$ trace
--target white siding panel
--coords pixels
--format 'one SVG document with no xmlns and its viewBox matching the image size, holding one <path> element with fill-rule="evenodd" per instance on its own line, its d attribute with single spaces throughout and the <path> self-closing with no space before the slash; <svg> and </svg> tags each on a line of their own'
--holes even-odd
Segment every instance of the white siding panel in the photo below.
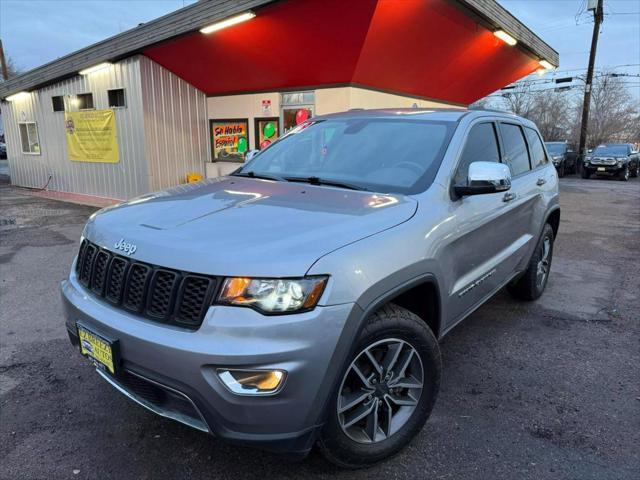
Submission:
<svg viewBox="0 0 640 480">
<path fill-rule="evenodd" d="M 185 182 L 187 173 L 192 172 L 204 174 L 204 164 L 208 160 L 209 144 L 207 129 L 206 98 L 205 94 L 150 59 L 140 56 L 140 68 L 145 126 L 146 147 L 149 167 L 149 185 L 151 190 L 157 190 Z"/>
<path fill-rule="evenodd" d="M 33 92 L 25 99 L 2 104 L 12 184 L 37 188 L 46 185 L 48 175 L 52 176 L 48 189 L 52 190 L 79 193 L 119 199 L 128 199 L 149 191 L 146 160 L 139 57 L 131 57 L 115 64 L 108 68 L 85 76 L 78 75 Z M 95 109 L 108 109 L 107 89 L 125 88 L 127 107 L 115 109 L 120 160 L 118 164 L 72 162 L 68 159 L 63 112 L 53 112 L 51 97 L 59 95 L 74 95 L 80 93 L 92 93 Z M 41 151 L 40 155 L 22 154 L 21 149 L 18 121 L 37 121 Z"/>
</svg>

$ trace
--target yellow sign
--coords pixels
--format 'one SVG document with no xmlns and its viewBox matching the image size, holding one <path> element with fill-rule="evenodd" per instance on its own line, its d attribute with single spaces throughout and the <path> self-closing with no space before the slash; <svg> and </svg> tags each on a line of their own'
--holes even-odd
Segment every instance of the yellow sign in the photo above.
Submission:
<svg viewBox="0 0 640 480">
<path fill-rule="evenodd" d="M 113 109 L 95 110 L 72 112 L 65 112 L 65 125 L 69 158 L 71 161 L 90 162 L 119 163 L 119 158 L 115 116 Z"/>
</svg>

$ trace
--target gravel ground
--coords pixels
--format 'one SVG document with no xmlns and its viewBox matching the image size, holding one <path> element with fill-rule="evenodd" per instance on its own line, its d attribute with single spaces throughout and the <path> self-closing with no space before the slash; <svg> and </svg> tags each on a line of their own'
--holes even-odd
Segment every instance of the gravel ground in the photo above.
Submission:
<svg viewBox="0 0 640 480">
<path fill-rule="evenodd" d="M 91 366 L 71 347 L 65 335 L 57 282 L 64 277 L 75 254 L 81 227 L 93 208 L 31 197 L 5 183 L 0 186 L 0 463 L 0 479 L 171 478 L 335 478 L 532 479 L 637 479 L 640 475 L 640 330 L 638 304 L 640 241 L 640 178 L 627 182 L 565 178 L 561 182 L 563 214 L 550 281 L 543 299 L 531 304 L 516 303 L 502 292 L 442 340 L 444 372 L 440 396 L 430 420 L 412 444 L 394 459 L 365 471 L 340 471 L 330 466 L 315 452 L 304 462 L 292 463 L 274 455 L 234 446 L 152 414 L 125 399 L 96 375 Z"/>
</svg>

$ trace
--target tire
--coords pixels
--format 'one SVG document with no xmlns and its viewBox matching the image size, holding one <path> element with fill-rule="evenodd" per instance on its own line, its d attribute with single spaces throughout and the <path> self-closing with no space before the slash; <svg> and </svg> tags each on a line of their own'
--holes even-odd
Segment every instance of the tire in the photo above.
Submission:
<svg viewBox="0 0 640 480">
<path fill-rule="evenodd" d="M 558 169 L 558 176 L 559 178 L 563 178 L 565 175 L 565 165 L 563 162 Z"/>
<path fill-rule="evenodd" d="M 547 283 L 550 271 L 553 254 L 554 233 L 552 228 L 549 224 L 545 224 L 544 229 L 529 263 L 527 270 L 517 279 L 508 285 L 507 289 L 512 296 L 520 300 L 531 301 L 538 299 L 543 293 Z"/>
<path fill-rule="evenodd" d="M 583 167 L 581 170 L 580 175 L 581 173 L 581 178 L 585 179 L 589 179 L 591 174 L 587 168 Z"/>
<path fill-rule="evenodd" d="M 337 388 L 329 404 L 327 421 L 321 432 L 318 442 L 319 449 L 328 461 L 343 468 L 353 469 L 362 468 L 384 460 L 396 454 L 414 438 L 424 425 L 433 408 L 439 388 L 441 372 L 441 358 L 438 342 L 429 328 L 421 318 L 407 310 L 394 304 L 387 304 L 369 318 L 358 340 L 356 349 L 337 381 Z M 391 378 L 387 377 L 388 369 L 382 368 L 381 374 L 375 367 L 367 351 L 377 360 L 379 368 L 386 362 L 390 363 Z M 421 371 L 422 378 L 421 391 L 414 387 L 402 388 L 394 385 L 418 385 L 416 379 Z M 386 422 L 388 411 L 396 408 L 392 422 Z M 349 426 L 357 418 L 368 410 L 372 412 Z M 393 372 L 393 368 L 401 368 L 400 372 Z M 405 382 L 398 383 L 401 374 Z M 408 404 L 401 407 L 395 401 Z"/>
<path fill-rule="evenodd" d="M 630 172 L 628 164 L 618 173 L 618 179 L 621 181 L 628 181 L 630 176 Z"/>
<path fill-rule="evenodd" d="M 638 177 L 639 172 L 640 168 L 640 164 L 637 163 L 635 168 L 631 171 L 630 176 L 634 178 Z"/>
</svg>

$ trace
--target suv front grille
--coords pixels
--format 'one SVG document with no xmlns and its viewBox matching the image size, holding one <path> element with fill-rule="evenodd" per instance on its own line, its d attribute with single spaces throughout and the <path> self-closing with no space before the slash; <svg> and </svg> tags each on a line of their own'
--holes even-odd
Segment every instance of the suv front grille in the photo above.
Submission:
<svg viewBox="0 0 640 480">
<path fill-rule="evenodd" d="M 220 282 L 218 277 L 212 277 L 174 270 L 139 262 L 117 255 L 83 239 L 79 252 L 76 265 L 76 270 L 80 283 L 94 294 L 123 309 L 163 323 L 173 324 L 187 328 L 196 329 L 200 326 Z"/>
</svg>

